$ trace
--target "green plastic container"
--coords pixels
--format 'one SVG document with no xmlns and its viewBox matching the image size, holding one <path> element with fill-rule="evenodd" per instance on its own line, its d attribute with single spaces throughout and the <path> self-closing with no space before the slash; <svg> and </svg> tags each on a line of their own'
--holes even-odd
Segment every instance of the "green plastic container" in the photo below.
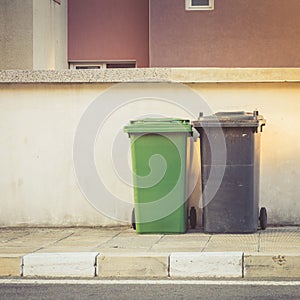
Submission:
<svg viewBox="0 0 300 300">
<path fill-rule="evenodd" d="M 182 233 L 186 232 L 187 222 L 186 197 L 186 184 L 188 143 L 187 138 L 192 134 L 192 127 L 189 120 L 166 118 L 148 118 L 141 120 L 131 121 L 129 125 L 124 127 L 124 131 L 128 133 L 131 141 L 131 145 L 134 191 L 134 209 L 136 229 L 137 233 Z"/>
</svg>

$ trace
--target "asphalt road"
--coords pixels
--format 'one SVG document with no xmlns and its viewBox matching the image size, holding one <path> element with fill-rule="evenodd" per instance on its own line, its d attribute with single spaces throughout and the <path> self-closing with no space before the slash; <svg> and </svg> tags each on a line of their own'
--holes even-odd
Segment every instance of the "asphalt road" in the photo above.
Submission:
<svg viewBox="0 0 300 300">
<path fill-rule="evenodd" d="M 0 299 L 59 299 L 142 299 L 207 299 L 211 300 L 218 299 L 277 299 L 300 299 L 300 282 L 289 285 L 287 281 L 284 285 L 280 283 L 269 284 L 255 283 L 248 282 L 246 285 L 241 282 L 233 282 L 233 284 L 223 283 L 218 281 L 205 283 L 205 281 L 196 283 L 182 281 L 177 283 L 164 281 L 163 285 L 160 281 L 135 284 L 134 282 L 127 284 L 122 281 L 112 281 L 107 283 L 99 281 L 90 281 L 85 284 L 79 280 L 77 284 L 73 281 L 67 283 L 63 282 L 50 284 L 46 282 L 38 281 L 35 283 L 22 283 L 22 280 L 18 283 L 1 283 L 0 279 Z"/>
</svg>

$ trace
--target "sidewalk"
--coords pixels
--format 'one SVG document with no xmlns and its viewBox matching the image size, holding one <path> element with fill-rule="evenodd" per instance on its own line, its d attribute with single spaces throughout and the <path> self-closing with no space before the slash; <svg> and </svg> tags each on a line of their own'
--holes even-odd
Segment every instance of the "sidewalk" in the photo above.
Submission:
<svg viewBox="0 0 300 300">
<path fill-rule="evenodd" d="M 138 235 L 130 227 L 114 227 L 107 228 L 0 228 L 0 276 L 9 276 L 92 277 L 167 277 L 176 278 L 183 277 L 194 278 L 203 277 L 254 278 L 273 277 L 282 278 L 286 277 L 295 278 L 300 278 L 300 227 L 274 227 L 252 234 L 205 234 L 201 232 L 191 232 L 181 235 L 168 235 L 156 234 Z"/>
</svg>

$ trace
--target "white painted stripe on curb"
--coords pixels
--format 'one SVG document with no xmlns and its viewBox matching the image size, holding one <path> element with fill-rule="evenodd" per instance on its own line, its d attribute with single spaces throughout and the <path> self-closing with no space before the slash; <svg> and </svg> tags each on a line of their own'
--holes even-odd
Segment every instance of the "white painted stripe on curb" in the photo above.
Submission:
<svg viewBox="0 0 300 300">
<path fill-rule="evenodd" d="M 96 259 L 99 253 L 97 252 L 73 252 L 68 253 L 36 253 L 30 254 L 23 256 L 23 276 L 34 276 L 57 277 L 72 276 L 81 277 L 95 277 L 96 267 Z"/>
<path fill-rule="evenodd" d="M 61 279 L 57 280 L 53 279 L 0 279 L 0 284 L 12 284 L 43 285 L 217 285 L 250 286 L 248 285 L 255 286 L 300 286 L 300 281 L 251 281 L 237 280 L 233 281 L 225 280 L 177 280 L 175 279 L 163 280 L 102 280 L 88 279 L 90 280 L 74 279 Z"/>
<path fill-rule="evenodd" d="M 170 278 L 183 277 L 226 277 L 237 278 L 243 276 L 243 252 L 181 252 L 183 253 L 177 252 L 179 253 L 171 253 L 170 258 Z"/>
</svg>

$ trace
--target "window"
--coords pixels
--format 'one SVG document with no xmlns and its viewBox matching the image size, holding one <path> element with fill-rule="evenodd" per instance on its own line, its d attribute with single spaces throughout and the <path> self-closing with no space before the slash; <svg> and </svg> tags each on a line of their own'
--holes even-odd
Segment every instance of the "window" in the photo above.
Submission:
<svg viewBox="0 0 300 300">
<path fill-rule="evenodd" d="M 135 68 L 136 66 L 136 62 L 134 61 L 110 61 L 108 62 L 71 62 L 69 63 L 70 67 L 70 69 L 100 69 L 119 68 Z"/>
<path fill-rule="evenodd" d="M 214 0 L 185 0 L 186 2 L 186 10 L 213 10 L 214 8 Z"/>
<path fill-rule="evenodd" d="M 135 63 L 106 63 L 106 68 L 133 68 L 137 67 L 135 65 Z"/>
<path fill-rule="evenodd" d="M 105 65 L 102 63 L 92 63 L 76 62 L 70 62 L 70 69 L 101 69 L 105 68 Z"/>
</svg>

